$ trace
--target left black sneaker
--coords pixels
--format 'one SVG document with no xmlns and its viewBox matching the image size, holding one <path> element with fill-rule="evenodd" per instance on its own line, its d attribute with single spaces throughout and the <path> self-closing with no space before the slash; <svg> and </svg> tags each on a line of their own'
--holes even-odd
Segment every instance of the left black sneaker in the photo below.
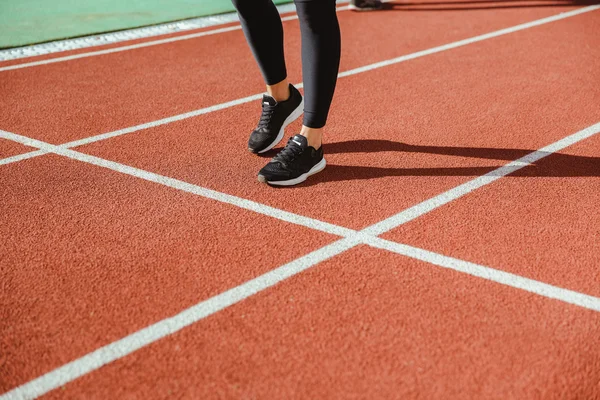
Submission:
<svg viewBox="0 0 600 400">
<path fill-rule="evenodd" d="M 293 85 L 289 84 L 290 96 L 287 100 L 278 102 L 272 97 L 267 94 L 263 95 L 262 106 L 262 113 L 257 127 L 251 134 L 248 143 L 248 149 L 253 153 L 263 153 L 271 149 L 275 146 L 284 138 L 284 128 L 303 114 L 303 97 Z"/>
<path fill-rule="evenodd" d="M 350 2 L 349 9 L 353 11 L 374 11 L 383 9 L 383 4 L 381 0 L 351 0 Z"/>
<path fill-rule="evenodd" d="M 271 185 L 290 186 L 298 184 L 305 181 L 308 176 L 315 174 L 323 170 L 326 166 L 326 162 L 323 156 L 323 147 L 321 146 L 318 150 L 309 146 L 306 138 L 300 135 L 296 135 L 290 138 L 285 148 L 278 153 L 266 166 L 261 169 L 258 175 L 258 180 L 263 183 L 267 183 Z"/>
</svg>

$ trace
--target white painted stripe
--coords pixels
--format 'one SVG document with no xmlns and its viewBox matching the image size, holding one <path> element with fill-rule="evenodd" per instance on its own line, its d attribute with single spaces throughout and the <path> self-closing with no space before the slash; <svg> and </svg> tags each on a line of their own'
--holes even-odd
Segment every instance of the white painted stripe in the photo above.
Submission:
<svg viewBox="0 0 600 400">
<path fill-rule="evenodd" d="M 186 31 L 207 28 L 232 23 L 239 22 L 239 18 L 236 12 L 231 12 L 223 14 L 193 18 L 179 21 L 163 23 L 139 28 L 129 29 L 102 34 L 85 36 L 71 39 L 59 40 L 38 44 L 0 50 L 0 61 L 5 61 L 49 54 L 66 51 L 87 48 L 133 40 L 141 39 Z M 276 6 L 280 14 L 295 12 L 296 9 L 294 3 Z M 337 4 L 342 4 L 348 1 L 338 1 Z"/>
<path fill-rule="evenodd" d="M 273 286 L 315 265 L 343 252 L 356 245 L 357 241 L 351 238 L 344 238 L 308 254 L 245 283 L 199 303 L 170 318 L 165 319 L 112 343 L 39 377 L 0 396 L 0 400 L 17 399 L 27 399 L 37 397 L 62 386 L 107 364 L 119 359 L 224 309 Z"/>
<path fill-rule="evenodd" d="M 80 146 L 112 138 L 126 134 L 167 124 L 186 119 L 217 111 L 225 109 L 257 100 L 261 99 L 263 94 L 261 93 L 226 102 L 173 116 L 122 129 L 92 136 L 65 143 L 58 146 L 58 147 L 66 149 Z M 6 164 L 18 161 L 20 156 L 17 156 L 4 159 L 0 159 L 0 165 Z M 28 153 L 24 159 L 30 158 L 47 153 L 43 151 Z M 299 90 L 303 87 L 302 83 L 295 85 Z"/>
<path fill-rule="evenodd" d="M 457 271 L 539 295 L 548 298 L 557 300 L 599 312 L 600 312 L 600 298 L 595 297 L 541 282 L 506 272 L 458 259 L 446 256 L 422 249 L 407 245 L 384 240 L 379 238 L 372 237 L 364 241 L 364 243 L 377 248 L 389 251 L 439 266 Z"/>
<path fill-rule="evenodd" d="M 24 68 L 50 64 L 101 55 L 109 54 L 152 46 L 170 43 L 190 39 L 211 35 L 233 31 L 242 29 L 240 25 L 229 27 L 180 36 L 141 43 L 125 46 L 83 53 L 60 57 L 37 61 L 0 67 L 0 72 Z"/>
<path fill-rule="evenodd" d="M 382 221 L 364 229 L 363 233 L 374 236 L 380 235 L 412 220 L 430 212 L 477 189 L 489 184 L 507 175 L 526 167 L 526 166 L 576 143 L 599 133 L 600 131 L 600 122 L 582 130 L 521 158 L 505 165 L 482 176 L 476 178 L 438 195 L 422 202 Z"/>
<path fill-rule="evenodd" d="M 507 28 L 481 35 L 458 41 L 421 51 L 368 65 L 343 72 L 337 76 L 341 77 L 349 76 L 384 67 L 410 60 L 471 44 L 534 27 L 553 22 L 585 13 L 600 9 L 600 5 L 594 5 L 570 11 Z"/>
<path fill-rule="evenodd" d="M 381 62 L 358 68 L 341 73 L 339 77 L 347 76 L 417 58 L 488 39 L 551 22 L 596 10 L 600 8 L 600 4 L 586 7 L 530 22 L 482 35 L 444 45 Z M 224 28 L 192 34 L 146 42 L 137 44 L 96 51 L 32 62 L 13 65 L 12 66 L 0 67 L 0 72 L 5 71 L 60 62 L 100 55 L 108 54 L 168 43 L 237 30 L 241 30 L 241 26 L 237 25 L 236 26 Z M 281 19 L 286 21 L 297 19 L 297 16 L 290 16 Z M 338 11 L 344 11 L 349 9 L 349 6 L 338 7 Z"/>
<path fill-rule="evenodd" d="M 394 216 L 359 232 L 290 213 L 257 203 L 227 195 L 148 172 L 70 150 L 12 133 L 0 130 L 0 137 L 92 164 L 104 167 L 224 202 L 289 222 L 335 234 L 346 235 L 344 238 L 228 291 L 200 303 L 174 317 L 166 319 L 86 355 L 10 391 L 0 396 L 0 400 L 37 397 L 59 387 L 156 341 L 305 270 L 325 260 L 352 248 L 362 243 L 486 279 L 502 284 L 528 291 L 546 297 L 563 301 L 600 312 L 600 299 L 533 280 L 402 244 L 392 242 L 369 235 L 381 230 L 380 225 L 387 226 L 381 233 L 394 228 L 408 221 Z M 501 172 L 496 179 L 525 166 L 564 148 L 594 135 L 600 131 L 600 122 L 575 134 L 558 141 L 496 170 Z M 437 203 L 430 211 L 448 202 Z"/>
<path fill-rule="evenodd" d="M 151 338 L 142 344 L 136 347 L 134 346 L 138 339 L 131 341 L 125 343 L 125 347 L 121 349 L 119 343 L 135 334 L 115 342 L 97 351 L 107 348 L 103 354 L 110 355 L 113 351 L 111 346 L 114 346 L 124 352 L 122 356 L 114 355 L 111 357 L 100 356 L 100 362 L 96 361 L 99 356 L 85 358 L 97 352 L 95 352 L 83 357 L 25 384 L 1 396 L 0 399 L 26 398 L 38 396 L 71 381 L 123 356 L 126 355 L 176 331 L 167 329 L 164 334 L 157 334 L 156 339 Z M 273 217 L 276 218 L 321 230 L 330 233 L 334 229 L 341 235 L 349 234 L 345 238 L 328 246 L 331 250 L 331 255 L 326 257 L 326 259 L 343 252 L 353 247 L 360 242 L 362 242 L 373 245 L 383 246 L 383 239 L 373 243 L 374 238 L 369 237 L 365 237 L 365 233 L 372 234 L 383 229 L 382 233 L 409 221 L 414 218 L 406 220 L 402 218 L 397 218 L 401 213 L 394 216 L 357 233 L 349 229 L 317 221 L 316 228 L 311 225 L 313 223 L 311 218 L 299 216 L 280 210 L 272 209 L 285 214 Z M 0 131 L 0 136 L 24 144 L 35 147 L 39 147 L 47 151 L 66 156 L 71 158 L 101 166 L 108 167 L 116 167 L 124 170 L 118 172 L 140 174 L 140 177 L 157 183 L 166 184 L 172 179 L 140 170 L 120 164 L 94 157 L 70 150 L 18 135 L 3 131 Z M 565 147 L 598 133 L 598 128 L 600 123 L 568 137 L 520 159 L 515 163 L 510 163 L 495 171 L 500 171 L 505 175 L 523 167 L 525 163 L 530 163 L 540 159 L 548 155 L 545 151 L 558 151 Z M 580 305 L 588 308 L 597 306 L 596 298 L 567 290 L 553 287 L 543 283 L 522 278 L 529 283 L 524 284 L 522 280 L 514 284 L 523 286 L 514 286 L 522 289 L 531 291 L 547 297 L 556 298 L 560 300 L 567 298 L 571 299 L 572 304 Z M 502 284 L 509 284 L 515 280 L 510 276 L 503 276 L 491 274 L 488 268 L 469 263 L 465 261 L 456 260 L 466 264 L 455 265 L 451 261 L 455 259 L 441 255 L 435 255 L 442 258 L 445 267 L 454 269 L 458 271 L 464 272 L 487 279 L 491 279 Z M 243 199 L 235 198 L 236 200 L 242 200 L 240 207 L 259 212 L 266 215 L 270 215 L 269 207 Z M 317 255 L 313 264 L 307 263 L 295 273 L 293 271 L 288 274 L 281 274 L 279 280 L 275 279 L 273 284 L 277 283 L 306 269 L 319 262 L 319 257 Z M 144 329 L 145 335 L 150 335 L 154 330 L 165 329 L 170 325 L 163 320 L 152 326 Z M 416 256 L 426 258 L 434 260 L 433 253 L 421 249 L 411 248 L 411 252 Z M 207 194 L 207 197 L 218 200 L 218 196 L 210 197 L 212 195 L 223 195 L 222 193 L 215 192 L 207 189 L 198 187 L 200 189 L 197 194 L 202 195 Z M 426 212 L 430 211 L 445 204 L 452 200 L 447 200 L 437 204 Z M 189 323 L 198 321 L 206 316 L 199 311 L 196 315 L 196 320 Z M 495 179 L 469 190 L 455 199 L 477 188 L 494 181 Z M 245 298 L 260 291 L 262 286 L 258 285 L 256 291 L 243 298 Z M 184 182 L 173 180 L 178 186 L 179 184 L 190 185 Z M 549 287 L 566 291 L 559 293 L 553 289 L 549 289 Z M 310 254 L 315 254 L 326 248 L 322 248 Z M 539 284 L 538 286 L 530 285 L 529 281 Z M 219 311 L 229 305 L 225 305 L 214 312 Z M 579 295 L 584 296 L 575 299 L 574 295 Z M 235 196 L 225 195 L 229 199 Z M 580 133 L 579 138 L 572 138 Z M 233 202 L 224 201 L 230 204 L 236 204 Z M 167 183 L 163 182 L 163 178 L 167 180 Z M 273 285 L 264 286 L 265 289 Z M 300 222 L 296 222 L 298 216 Z M 408 251 L 406 247 L 402 251 Z M 440 258 L 434 258 L 439 262 Z M 182 329 L 185 325 L 176 330 Z M 424 211 L 419 215 L 424 215 Z M 287 265 L 295 263 L 297 260 Z M 399 248 L 392 246 L 397 250 Z M 221 304 L 227 304 L 226 301 Z M 393 220 L 391 224 L 389 220 Z M 502 274 L 501 271 L 496 271 Z"/>
<path fill-rule="evenodd" d="M 24 160 L 36 157 L 47 153 L 46 151 L 40 150 L 35 150 L 37 151 L 32 151 L 27 153 L 21 154 L 14 156 L 2 159 L 0 159 L 0 165 L 4 165 Z"/>
<path fill-rule="evenodd" d="M 60 147 L 12 133 L 0 130 L 0 137 L 33 147 L 37 147 L 46 152 L 50 152 L 83 162 L 106 168 L 156 183 L 232 205 L 301 226 L 344 237 L 352 237 L 366 244 L 377 246 L 380 242 L 373 242 L 372 238 L 378 236 L 463 196 L 477 189 L 487 185 L 509 174 L 517 171 L 567 147 L 600 133 L 600 122 L 531 153 L 491 172 L 447 191 L 395 215 L 370 226 L 358 232 L 354 230 L 296 214 L 234 196 L 222 193 L 185 182 L 107 160 Z"/>
<path fill-rule="evenodd" d="M 281 220 L 335 235 L 352 238 L 375 247 L 380 247 L 388 241 L 374 240 L 373 238 L 434 210 L 473 191 L 517 171 L 567 147 L 600 133 L 600 122 L 591 126 L 531 153 L 491 172 L 445 192 L 384 220 L 357 232 L 351 229 L 295 214 L 234 196 L 218 192 L 185 182 L 71 150 L 0 130 L 0 137 L 70 158 L 102 167 L 177 189 L 236 206 Z M 551 285 L 541 283 L 527 290 L 548 297 L 559 299 L 588 308 L 590 296 L 579 298 L 589 300 L 576 302 L 573 296 L 567 294 L 571 292 L 558 288 L 564 292 L 548 295 Z M 506 274 L 499 278 L 497 273 L 492 280 L 522 289 L 527 286 L 521 283 L 517 286 L 511 284 Z M 425 260 L 420 256 L 415 258 L 441 265 L 437 262 Z M 400 249 L 408 249 L 409 247 L 396 247 L 396 252 Z M 452 258 L 439 255 L 447 261 Z M 535 282 L 524 278 L 523 282 Z M 484 275 L 477 275 L 488 280 Z"/>
<path fill-rule="evenodd" d="M 234 31 L 242 29 L 240 24 L 233 26 L 207 31 L 174 37 L 145 42 L 136 44 L 89 52 L 54 58 L 2 67 L 0 67 L 0 72 L 56 63 L 90 57 L 115 53 L 170 43 L 212 35 Z M 298 19 L 298 15 L 293 15 L 281 18 L 282 21 L 289 21 Z M 337 12 L 348 10 L 349 6 L 337 7 Z"/>
<path fill-rule="evenodd" d="M 107 133 L 97 135 L 69 142 L 62 145 L 59 147 L 68 148 L 75 147 L 103 140 L 146 129 L 163 125 L 182 120 L 221 110 L 257 100 L 262 98 L 262 93 L 261 93 L 211 106 L 185 113 L 134 126 Z"/>
<path fill-rule="evenodd" d="M 487 174 L 467 182 L 407 209 L 357 232 L 351 229 L 292 213 L 235 196 L 230 195 L 136 168 L 54 145 L 13 133 L 0 130 L 0 138 L 14 141 L 27 146 L 39 148 L 45 152 L 50 152 L 83 162 L 91 164 L 191 193 L 252 211 L 288 222 L 335 235 L 346 237 L 353 237 L 357 235 L 364 240 L 385 233 L 434 210 L 471 192 L 519 170 L 567 147 L 600 133 L 600 122 L 531 153 L 517 160 L 511 162 Z"/>
<path fill-rule="evenodd" d="M 134 40 L 187 31 L 212 27 L 240 21 L 236 11 L 223 14 L 193 18 L 179 21 L 163 23 L 139 28 L 129 29 L 107 33 L 62 40 L 58 40 L 39 44 L 0 50 L 0 61 L 4 61 L 35 56 L 50 54 L 58 52 L 80 49 Z M 280 14 L 295 11 L 294 3 L 276 6 Z"/>
<path fill-rule="evenodd" d="M 426 50 L 383 61 L 340 73 L 338 77 L 344 77 L 374 70 L 380 68 L 417 58 L 462 46 L 472 43 L 525 29 L 588 12 L 598 9 L 600 5 L 596 6 L 587 7 L 545 18 L 528 23 L 497 31 Z M 61 147 L 66 148 L 70 148 L 92 143 L 98 141 L 170 123 L 247 103 L 262 98 L 262 93 L 257 94 L 192 111 L 135 126 L 93 136 L 63 144 Z M 299 89 L 303 87 L 303 83 L 299 83 L 295 85 Z"/>
<path fill-rule="evenodd" d="M 248 210 L 284 221 L 316 230 L 339 236 L 346 236 L 354 234 L 354 230 L 346 228 L 289 212 L 235 196 L 223 193 L 178 180 L 122 164 L 57 146 L 9 132 L 0 130 L 0 137 L 29 146 L 36 147 L 46 152 L 57 154 L 65 157 L 108 169 L 193 194 Z"/>
</svg>

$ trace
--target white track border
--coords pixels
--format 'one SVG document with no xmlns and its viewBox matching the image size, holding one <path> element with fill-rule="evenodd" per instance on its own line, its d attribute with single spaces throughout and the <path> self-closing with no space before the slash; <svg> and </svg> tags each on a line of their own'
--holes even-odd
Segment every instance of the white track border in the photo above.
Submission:
<svg viewBox="0 0 600 400">
<path fill-rule="evenodd" d="M 236 11 L 224 14 L 201 17 L 132 29 L 123 30 L 104 34 L 93 35 L 70 39 L 53 41 L 39 44 L 0 50 L 0 62 L 45 55 L 117 43 L 188 31 L 239 22 L 239 18 Z M 177 40 L 183 40 L 241 29 L 240 24 L 229 28 L 208 31 L 182 36 Z M 280 14 L 290 13 L 296 11 L 294 3 L 276 6 Z M 298 19 L 296 15 L 282 17 L 283 21 Z M 160 40 L 146 42 L 153 45 L 166 43 Z M 348 6 L 338 7 L 338 12 L 348 10 Z M 340 5 L 348 2 L 344 0 L 336 2 Z M 125 46 L 126 51 L 137 47 Z M 91 52 L 96 55 L 105 53 Z"/>
<path fill-rule="evenodd" d="M 600 298 L 573 291 L 480 265 L 411 246 L 382 239 L 378 236 L 497 180 L 560 150 L 600 133 L 600 122 L 483 175 L 467 182 L 359 231 L 339 226 L 289 212 L 139 169 L 72 150 L 64 145 L 55 145 L 6 131 L 0 131 L 0 137 L 39 149 L 33 152 L 0 160 L 1 165 L 48 153 L 54 153 L 65 157 L 116 171 L 256 212 L 281 220 L 343 237 L 332 243 L 234 288 L 206 300 L 172 317 L 160 321 L 47 373 L 0 396 L 0 400 L 28 398 L 40 396 L 177 331 L 303 271 L 321 262 L 362 244 L 389 251 L 546 297 L 600 312 Z M 600 6 L 591 6 L 487 34 L 479 36 L 477 40 L 455 42 L 444 50 L 565 18 L 598 9 Z M 353 70 L 339 76 L 346 76 L 371 70 L 413 58 L 405 56 Z M 425 52 L 419 56 L 433 53 Z M 109 135 L 99 140 L 114 136 Z"/>
</svg>

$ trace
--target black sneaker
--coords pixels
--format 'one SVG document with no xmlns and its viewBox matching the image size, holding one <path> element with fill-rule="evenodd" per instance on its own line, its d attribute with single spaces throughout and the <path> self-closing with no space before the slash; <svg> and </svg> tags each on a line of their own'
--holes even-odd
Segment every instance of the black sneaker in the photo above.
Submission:
<svg viewBox="0 0 600 400">
<path fill-rule="evenodd" d="M 326 166 L 326 162 L 323 156 L 323 152 L 322 145 L 318 150 L 308 146 L 307 140 L 304 136 L 296 135 L 290 139 L 284 149 L 275 156 L 265 167 L 261 169 L 258 175 L 258 180 L 263 183 L 267 183 L 271 185 L 289 186 L 298 184 L 306 180 L 308 176 L 315 174 L 323 170 Z"/>
<path fill-rule="evenodd" d="M 383 8 L 383 4 L 381 0 L 351 0 L 349 7 L 350 10 L 357 11 L 371 11 L 380 10 Z"/>
<path fill-rule="evenodd" d="M 262 113 L 257 127 L 252 133 L 249 139 L 248 146 L 249 151 L 256 153 L 263 153 L 271 149 L 275 146 L 283 139 L 285 127 L 302 115 L 303 111 L 303 99 L 301 94 L 294 86 L 290 84 L 290 96 L 287 101 L 278 102 L 272 97 L 265 94 L 262 101 Z"/>
</svg>

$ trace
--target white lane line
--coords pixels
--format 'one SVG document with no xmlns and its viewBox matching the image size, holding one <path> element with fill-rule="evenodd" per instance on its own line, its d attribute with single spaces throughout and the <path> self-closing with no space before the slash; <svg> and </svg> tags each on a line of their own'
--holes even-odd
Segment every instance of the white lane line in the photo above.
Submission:
<svg viewBox="0 0 600 400">
<path fill-rule="evenodd" d="M 106 168 L 118 172 L 225 203 L 291 223 L 342 237 L 354 237 L 368 244 L 372 237 L 376 237 L 430 212 L 450 202 L 458 199 L 505 176 L 515 172 L 544 158 L 595 135 L 600 133 L 600 122 L 593 125 L 524 156 L 482 176 L 476 178 L 422 202 L 403 211 L 365 228 L 358 232 L 351 229 L 289 212 L 235 196 L 223 193 L 157 174 L 122 164 L 57 146 L 16 134 L 0 130 L 0 138 L 14 141 L 27 146 L 36 147 L 43 151 L 57 154 L 86 163 Z"/>
<path fill-rule="evenodd" d="M 422 51 L 368 65 L 340 73 L 338 77 L 344 77 L 358 74 L 432 54 L 488 39 L 551 22 L 599 9 L 600 5 L 597 5 L 559 14 L 538 20 L 467 39 Z M 69 148 L 80 146 L 138 131 L 190 118 L 244 104 L 262 98 L 262 93 L 249 96 L 165 118 L 134 126 L 73 141 L 60 145 L 60 147 Z M 299 83 L 295 85 L 299 89 L 303 87 L 303 83 Z"/>
<path fill-rule="evenodd" d="M 348 238 L 355 238 L 364 243 L 378 247 L 377 243 L 383 242 L 373 242 L 372 238 L 394 229 L 418 217 L 426 214 L 450 202 L 460 198 L 505 176 L 521 169 L 570 146 L 600 133 L 600 122 L 568 136 L 516 160 L 508 163 L 485 175 L 473 179 L 359 231 L 292 213 L 249 200 L 230 195 L 143 170 L 57 146 L 16 134 L 0 130 L 0 138 L 14 141 L 28 146 L 35 147 L 76 160 L 98 166 L 197 195 L 232 205 L 291 223 L 331 234 Z M 546 295 L 542 291 L 539 295 Z"/>
<path fill-rule="evenodd" d="M 35 150 L 37 151 L 33 151 L 29 152 L 2 159 L 0 159 L 0 165 L 4 165 L 24 160 L 36 157 L 45 154 L 47 154 L 47 152 L 42 150 Z"/>
<path fill-rule="evenodd" d="M 113 44 L 128 41 L 153 37 L 219 26 L 240 21 L 236 11 L 227 13 L 186 19 L 173 22 L 160 23 L 136 28 L 79 37 L 42 43 L 34 45 L 29 45 L 0 50 L 0 62 L 67 51 Z M 289 3 L 276 6 L 280 14 L 292 13 L 296 11 L 295 3 Z M 336 4 L 345 4 L 348 0 L 338 0 Z"/>
<path fill-rule="evenodd" d="M 61 52 L 65 51 L 83 49 L 89 47 L 101 46 L 119 42 L 140 39 L 153 36 L 160 36 L 171 33 L 176 33 L 182 31 L 178 29 L 171 32 L 162 32 L 159 27 L 156 34 L 144 35 L 142 32 L 147 29 L 141 28 L 139 35 L 120 31 L 109 34 L 90 37 L 79 38 L 62 41 L 46 43 L 14 49 L 0 50 L 0 61 L 7 61 Z M 197 33 L 206 33 L 203 36 L 226 32 L 230 32 L 221 28 L 209 31 L 199 32 Z M 14 64 L 19 67 L 12 69 L 24 68 L 42 64 L 30 63 Z M 197 34 L 189 34 L 184 36 L 179 36 L 182 40 L 195 38 Z M 86 53 L 90 56 L 105 54 L 99 50 Z M 54 58 L 54 60 L 65 61 L 75 59 L 66 57 Z M 171 42 L 162 42 L 161 39 L 146 43 L 158 44 L 169 43 Z M 115 49 L 119 49 L 130 50 L 129 46 L 115 47 Z M 197 27 L 184 30 L 200 29 L 203 27 Z M 122 39 L 117 39 L 122 36 Z"/>
<path fill-rule="evenodd" d="M 73 141 L 57 146 L 66 149 L 96 142 L 138 131 L 155 127 L 194 117 L 232 107 L 253 101 L 258 100 L 262 98 L 262 93 L 226 102 L 165 118 L 110 132 L 96 135 Z M 0 165 L 7 164 L 13 162 L 19 161 L 18 156 L 5 159 L 0 159 Z M 45 154 L 47 152 L 32 152 L 21 155 L 26 159 Z M 302 82 L 295 87 L 302 88 Z"/>
<path fill-rule="evenodd" d="M 54 58 L 32 62 L 10 65 L 11 66 L 0 67 L 0 72 L 56 63 L 61 62 L 96 56 L 115 53 L 129 50 L 138 49 L 146 47 L 169 43 L 211 35 L 233 31 L 242 29 L 240 25 L 223 28 L 191 34 L 157 40 L 130 45 L 101 50 Z"/>
<path fill-rule="evenodd" d="M 61 374 L 65 373 L 65 370 L 59 374 L 55 373 L 61 369 L 54 370 L 45 375 L 15 389 L 1 396 L 0 395 L 0 399 L 17 398 L 23 398 L 23 397 L 27 398 L 31 397 L 38 396 L 44 393 L 46 393 L 54 388 L 58 387 L 63 384 L 79 377 L 86 373 L 88 373 L 97 368 L 105 364 L 101 364 L 94 368 L 93 368 L 87 372 L 81 374 L 77 374 L 78 368 L 86 365 L 80 366 L 76 363 L 84 358 L 80 359 L 76 360 L 69 364 L 67 364 L 72 366 L 70 371 L 75 373 L 70 379 L 63 383 L 59 383 L 58 386 L 52 386 L 54 381 L 56 385 L 56 379 L 60 378 Z M 542 149 L 529 155 L 532 156 L 531 161 L 527 158 L 528 156 L 522 158 L 516 161 L 520 161 L 515 165 L 511 165 L 511 163 L 507 164 L 507 166 L 501 168 L 495 171 L 500 170 L 505 167 L 509 168 L 509 173 L 515 171 L 515 167 L 523 168 L 523 162 L 532 162 L 545 156 L 549 154 L 544 154 L 533 156 L 536 152 L 537 153 L 543 150 Z M 403 218 L 395 218 L 394 224 L 391 224 L 385 220 L 381 223 L 377 224 L 366 229 L 371 229 L 375 231 L 382 231 L 382 226 L 380 225 L 384 225 L 387 227 L 382 233 L 386 231 L 394 228 L 409 221 L 407 220 L 403 222 Z M 338 254 L 355 246 L 357 242 L 370 242 L 371 238 L 366 238 L 361 234 L 366 232 L 362 231 L 355 236 L 349 236 L 340 241 L 348 241 L 348 248 L 337 253 Z M 544 149 L 552 148 L 556 148 L 555 152 L 556 151 L 560 150 L 562 145 L 566 143 L 574 144 L 578 140 L 574 140 L 570 136 L 561 141 L 557 142 L 552 145 L 548 146 Z M 64 155 L 67 153 L 73 153 L 82 154 L 77 152 L 72 151 L 56 146 L 45 144 L 53 148 L 49 151 L 59 154 Z M 543 296 L 555 298 L 557 297 L 552 297 L 556 294 L 553 292 L 549 293 L 545 291 L 547 288 L 546 284 L 539 282 L 542 286 L 535 290 L 539 290 L 539 294 Z M 14 137 L 9 137 L 5 136 L 6 138 L 20 142 L 27 145 L 32 145 L 35 147 L 39 147 L 33 143 L 42 144 L 44 142 L 36 141 L 32 139 L 25 138 L 26 140 L 23 143 L 19 140 L 15 140 Z M 509 279 L 504 279 L 498 278 L 497 282 L 505 284 L 510 284 L 512 281 Z M 101 163 L 99 165 L 103 166 L 103 162 L 113 163 L 112 162 L 105 160 L 100 159 L 93 157 L 97 161 Z M 447 203 L 449 201 L 445 201 L 428 210 L 430 211 Z M 9 134 L 8 132 L 0 131 L 0 136 L 4 135 Z M 587 137 L 591 136 L 596 133 L 591 133 L 584 137 L 579 140 L 584 140 L 586 136 Z M 484 186 L 482 185 L 474 188 L 468 191 L 461 195 L 461 196 L 479 187 Z M 482 273 L 479 275 L 475 275 L 484 278 L 486 277 L 486 274 Z M 294 218 L 287 221 L 294 223 L 295 216 L 294 214 Z M 580 301 L 581 304 L 589 304 L 585 301 Z M 323 227 L 319 226 L 325 229 L 330 229 L 330 226 Z M 339 245 L 340 240 L 329 246 L 334 246 L 337 242 Z M 347 232 L 347 228 L 340 228 L 346 232 Z M 70 157 L 72 158 L 79 159 L 79 156 L 75 157 Z M 45 387 L 50 387 L 50 389 L 42 389 Z M 595 308 L 595 303 L 590 304 Z M 457 266 L 456 271 L 460 271 Z M 597 124 L 593 126 L 596 127 L 600 124 Z M 310 265 L 303 269 L 303 270 L 311 266 Z M 588 128 L 588 130 L 592 129 L 593 127 Z M 17 136 L 19 135 L 10 134 L 11 135 Z M 423 211 L 420 215 L 424 215 Z M 122 165 L 120 163 L 119 169 Z M 124 166 L 124 167 L 131 168 L 131 167 Z M 491 181 L 487 183 L 493 182 L 494 180 Z M 473 274 L 477 273 L 476 270 Z M 160 178 L 158 182 L 160 184 Z M 445 263 L 449 265 L 451 263 Z M 464 272 L 468 269 L 464 268 L 466 270 L 462 272 Z M 514 286 L 520 288 L 520 286 Z M 118 341 L 114 343 L 112 344 L 118 343 Z M 136 349 L 138 349 L 143 346 L 141 346 Z M 66 378 L 70 378 L 67 375 Z M 30 395 L 26 394 L 30 392 Z M 146 172 L 139 170 L 137 171 Z M 353 244 L 349 243 L 356 242 Z M 110 344 L 106 347 L 111 346 Z M 39 390 L 43 391 L 40 393 Z M 22 136 L 19 138 L 24 138 Z M 134 168 L 133 170 L 138 170 Z M 171 179 L 170 177 L 166 179 Z M 331 225 L 330 223 L 326 225 Z M 441 255 L 440 255 L 442 257 L 446 257 Z M 586 296 L 585 294 L 581 296 Z M 39 394 L 34 394 L 38 392 Z M 461 197 L 459 196 L 454 198 Z M 285 278 L 293 275 L 290 275 Z M 531 286 L 528 287 L 531 289 Z M 160 324 L 161 322 L 156 323 Z M 507 174 L 501 175 L 503 176 Z M 393 218 L 397 216 L 391 217 Z M 117 359 L 115 358 L 113 361 Z M 524 161 L 522 160 L 527 159 Z M 550 296 L 547 295 L 550 294 Z"/>
<path fill-rule="evenodd" d="M 258 277 L 199 303 L 170 318 L 165 319 L 121 339 L 111 343 L 39 377 L 0 396 L 0 400 L 17 399 L 28 399 L 38 397 L 64 385 L 103 366 L 119 359 L 176 332 L 213 314 L 239 302 L 299 273 L 319 263 L 337 255 L 356 245 L 356 240 L 349 238 L 344 238 L 308 254 Z"/>
<path fill-rule="evenodd" d="M 117 31 L 62 40 L 57 40 L 40 44 L 23 46 L 2 50 L 0 50 L 0 61 L 5 61 L 66 51 L 112 44 L 121 42 L 195 30 L 239 22 L 239 17 L 235 11 L 228 13 L 194 18 L 171 22 L 162 23 L 136 28 Z M 293 2 L 292 4 L 278 5 L 277 8 L 280 14 L 296 11 Z"/>
<path fill-rule="evenodd" d="M 344 238 L 228 291 L 200 303 L 174 317 L 160 321 L 151 326 L 110 344 L 39 377 L 0 396 L 0 400 L 37 397 L 59 387 L 158 340 L 208 316 L 272 286 L 319 263 L 354 247 L 359 244 L 364 244 L 393 252 L 526 291 L 600 312 L 600 299 L 476 264 L 372 236 L 376 232 L 384 233 L 408 221 L 396 215 L 357 232 L 353 230 L 294 214 L 225 194 L 225 202 L 251 210 L 293 223 L 330 233 L 344 235 Z M 84 154 L 4 131 L 0 131 L 0 137 L 92 164 L 108 168 L 169 186 L 172 181 L 184 190 L 190 185 L 190 192 L 220 201 L 223 194 L 113 162 Z M 600 122 L 592 126 L 558 141 L 505 166 L 497 169 L 497 178 L 506 175 L 506 171 L 513 172 L 550 154 L 592 136 L 600 131 Z M 494 181 L 494 179 L 463 193 L 455 199 Z M 447 203 L 447 201 L 438 203 L 430 211 Z"/>
<path fill-rule="evenodd" d="M 432 264 L 474 276 L 539 295 L 544 297 L 561 301 L 595 311 L 600 312 L 600 298 L 595 297 L 513 274 L 481 265 L 447 256 L 411 246 L 374 237 L 367 239 L 363 239 L 365 244 Z"/>
<path fill-rule="evenodd" d="M 60 147 L 69 148 L 80 146 L 130 133 L 163 125 L 209 113 L 225 109 L 257 100 L 261 99 L 263 94 L 261 93 L 226 102 L 173 116 L 134 126 L 81 139 L 73 141 L 60 145 Z M 298 84 L 296 88 L 302 88 L 302 84 Z"/>
<path fill-rule="evenodd" d="M 54 153 L 72 159 L 104 168 L 186 192 L 255 212 L 287 222 L 339 236 L 347 236 L 356 233 L 354 230 L 342 227 L 312 218 L 306 217 L 235 196 L 223 193 L 175 179 L 115 162 L 82 153 L 9 132 L 0 130 L 0 138 L 11 140 L 29 146 L 38 148 L 47 153 Z"/>
<path fill-rule="evenodd" d="M 418 204 L 382 221 L 364 229 L 363 233 L 374 236 L 378 236 L 401 225 L 430 212 L 475 190 L 491 183 L 503 177 L 519 170 L 565 148 L 599 133 L 600 131 L 600 122 L 540 149 L 490 172 L 467 182 Z"/>
<path fill-rule="evenodd" d="M 356 236 L 341 239 L 229 290 L 201 302 L 172 317 L 165 319 L 87 354 L 45 374 L 0 396 L 0 400 L 21 399 L 38 397 L 62 386 L 172 334 L 262 291 L 267 289 L 320 263 L 353 248 L 361 243 L 453 270 L 523 290 L 546 297 L 600 312 L 600 299 L 595 297 L 554 286 L 519 276 L 410 246 L 374 237 L 366 238 Z"/>
<path fill-rule="evenodd" d="M 553 22 L 578 15 L 600 9 L 600 5 L 594 5 L 558 14 L 548 17 L 525 23 L 462 40 L 403 56 L 375 63 L 340 73 L 338 76 L 343 77 L 353 75 L 387 66 L 433 54 L 490 39 L 538 26 Z"/>
<path fill-rule="evenodd" d="M 170 43 L 212 35 L 234 31 L 241 30 L 241 25 L 222 28 L 191 34 L 168 38 L 150 41 L 136 44 L 89 52 L 54 58 L 43 60 L 0 67 L 0 72 L 56 63 L 90 57 L 115 53 Z M 285 22 L 298 19 L 297 14 L 292 16 L 282 17 L 281 20 Z M 336 8 L 338 12 L 349 10 L 349 5 Z"/>
</svg>

